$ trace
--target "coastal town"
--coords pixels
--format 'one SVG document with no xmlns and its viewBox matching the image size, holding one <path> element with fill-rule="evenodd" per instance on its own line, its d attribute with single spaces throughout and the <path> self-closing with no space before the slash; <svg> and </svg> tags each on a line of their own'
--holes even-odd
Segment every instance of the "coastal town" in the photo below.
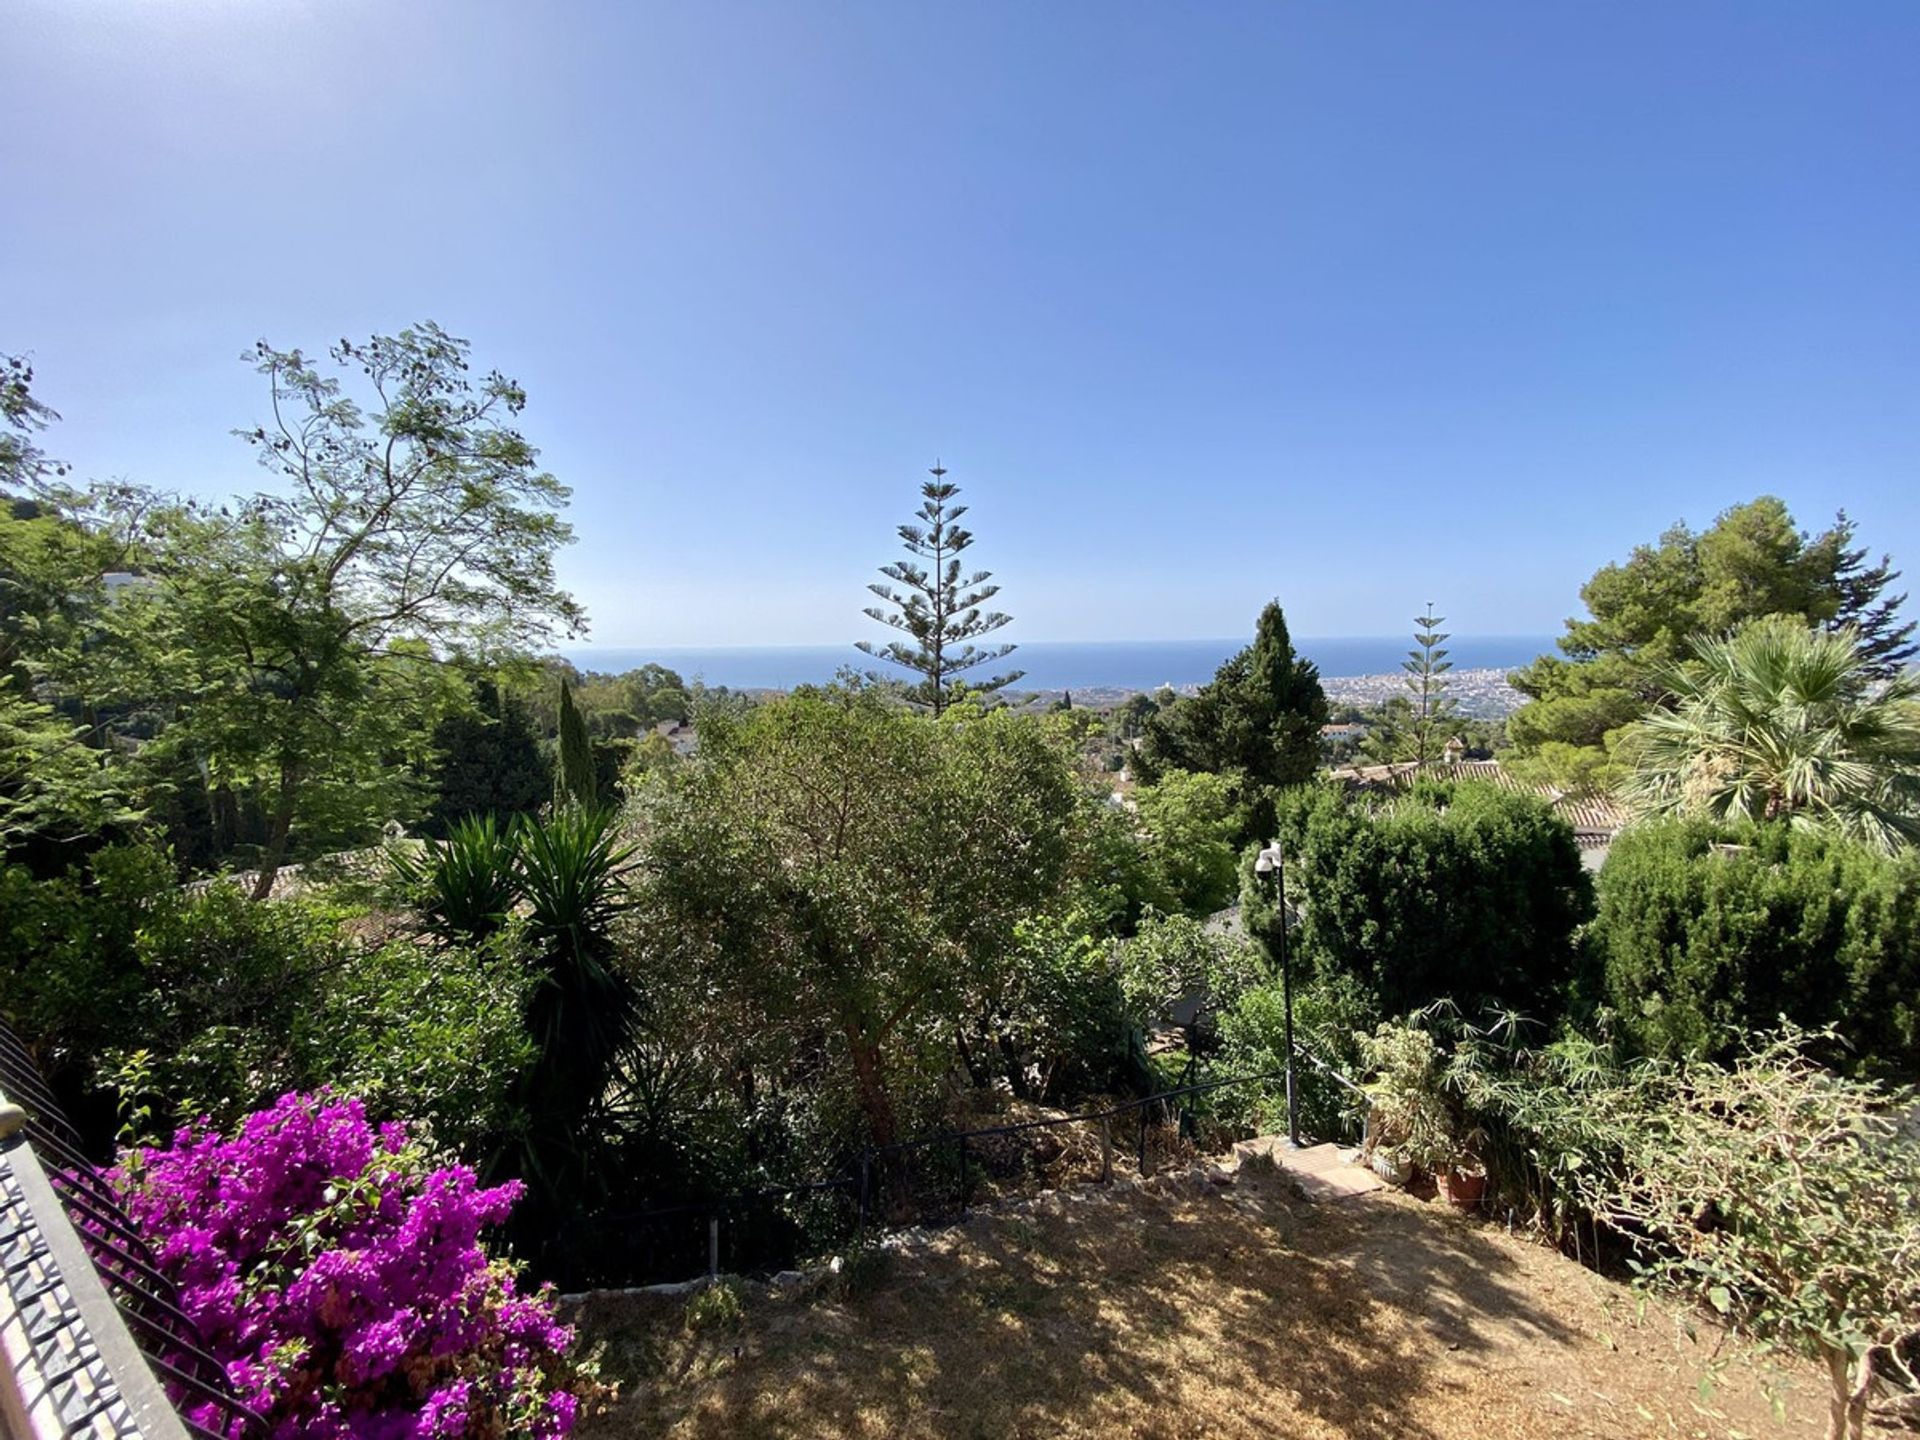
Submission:
<svg viewBox="0 0 1920 1440">
<path fill-rule="evenodd" d="M 1466 718 L 1501 720 L 1526 701 L 1509 683 L 1509 671 L 1479 667 L 1448 672 L 1448 697 L 1454 701 L 1454 712 Z M 1129 686 L 1090 686 L 1070 690 L 1006 691 L 1010 700 L 1041 710 L 1065 701 L 1088 708 L 1107 709 L 1119 706 L 1135 695 L 1167 692 L 1188 699 L 1202 688 L 1197 684 L 1158 687 L 1152 692 Z M 1406 693 L 1406 676 L 1401 672 L 1349 676 L 1323 676 L 1320 683 L 1331 706 L 1369 709 Z"/>
</svg>

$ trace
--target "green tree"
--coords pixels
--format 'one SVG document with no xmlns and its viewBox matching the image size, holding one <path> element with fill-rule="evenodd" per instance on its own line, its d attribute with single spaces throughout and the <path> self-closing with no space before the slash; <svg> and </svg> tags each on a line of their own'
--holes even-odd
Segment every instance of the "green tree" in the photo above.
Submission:
<svg viewBox="0 0 1920 1440">
<path fill-rule="evenodd" d="M 1855 527 L 1844 515 L 1818 536 L 1801 531 L 1780 499 L 1765 496 L 1723 512 L 1705 533 L 1675 524 L 1655 544 L 1638 546 L 1624 563 L 1604 566 L 1581 589 L 1588 617 L 1568 620 L 1558 656 L 1543 656 L 1511 678 L 1529 702 L 1509 718 L 1509 736 L 1523 757 L 1554 741 L 1605 755 L 1610 737 L 1667 697 L 1660 678 L 1665 667 L 1685 657 L 1692 635 L 1726 633 L 1755 618 L 1782 613 L 1825 628 L 1843 626 L 1850 620 L 1872 622 L 1882 664 L 1904 653 L 1908 633 L 1895 620 L 1900 598 L 1884 595 L 1895 574 L 1887 565 L 1865 566 L 1863 550 L 1853 546 Z"/>
<path fill-rule="evenodd" d="M 65 474 L 65 465 L 48 457 L 40 448 L 36 436 L 60 416 L 33 394 L 34 371 L 25 355 L 0 353 L 0 501 L 34 493 L 44 478 Z"/>
<path fill-rule="evenodd" d="M 1235 839 L 1240 823 L 1229 781 L 1222 775 L 1171 770 L 1135 794 L 1139 817 L 1147 835 L 1146 852 L 1163 878 L 1168 894 L 1181 909 L 1204 916 L 1230 904 L 1239 889 Z"/>
<path fill-rule="evenodd" d="M 1892 568 L 1891 557 L 1883 553 L 1877 562 L 1868 564 L 1868 548 L 1851 546 L 1857 527 L 1843 510 L 1836 519 L 1842 547 L 1835 575 L 1841 599 L 1831 628 L 1856 630 L 1860 638 L 1859 647 L 1867 663 L 1867 673 L 1876 680 L 1890 679 L 1908 666 L 1920 649 L 1913 641 L 1917 622 L 1900 620 L 1907 594 L 1890 595 L 1886 592 L 1901 573 Z"/>
<path fill-rule="evenodd" d="M 591 808 L 598 803 L 598 784 L 593 750 L 579 711 L 574 705 L 570 687 L 563 678 L 560 685 L 556 761 L 554 768 L 554 798 L 556 806 L 575 805 Z"/>
<path fill-rule="evenodd" d="M 268 817 L 255 894 L 264 896 L 304 828 L 323 834 L 363 829 L 424 798 L 393 761 L 427 762 L 426 741 L 441 713 L 464 700 L 464 686 L 434 673 L 449 654 L 484 656 L 527 646 L 580 623 L 580 610 L 555 582 L 552 557 L 571 534 L 554 512 L 568 495 L 512 423 L 525 404 L 524 390 L 497 372 L 471 377 L 467 344 L 430 324 L 359 344 L 342 342 L 327 353 L 332 370 L 360 375 L 370 409 L 299 351 L 275 351 L 262 341 L 250 358 L 267 379 L 274 420 L 242 434 L 283 487 L 221 508 L 145 497 L 135 537 L 150 584 L 131 588 L 107 610 L 110 642 L 87 655 L 80 669 L 88 684 L 153 718 L 157 761 L 186 754 L 217 784 L 260 788 Z M 120 498 L 95 491 L 96 514 Z"/>
<path fill-rule="evenodd" d="M 1007 657 L 1015 647 L 1009 643 L 979 647 L 971 642 L 998 631 L 1012 620 L 1007 614 L 981 609 L 1000 592 L 987 570 L 963 573 L 960 557 L 972 544 L 974 536 L 958 523 L 969 507 L 952 503 L 960 488 L 944 481 L 946 471 L 937 464 L 921 489 L 923 503 L 915 518 L 921 523 L 900 525 L 898 533 L 909 558 L 880 567 L 889 584 L 873 583 L 867 588 L 885 604 L 867 608 L 864 614 L 905 634 L 908 641 L 855 642 L 863 653 L 906 669 L 922 677 L 905 691 L 909 699 L 939 715 L 962 687 L 973 696 L 988 695 L 1019 679 L 1024 672 L 1014 671 L 983 680 L 961 680 L 967 672 Z"/>
<path fill-rule="evenodd" d="M 1435 741 L 1436 728 L 1450 718 L 1455 708 L 1453 700 L 1444 693 L 1449 685 L 1444 674 L 1453 667 L 1442 644 L 1450 637 L 1438 629 L 1445 619 L 1434 617 L 1430 601 L 1425 614 L 1414 618 L 1415 645 L 1401 665 L 1407 676 L 1405 683 L 1414 711 L 1409 758 L 1422 765 L 1439 757 L 1440 747 Z"/>
<path fill-rule="evenodd" d="M 867 1139 L 885 1145 L 897 1135 L 896 1083 L 926 1063 L 935 1075 L 952 1063 L 951 1037 L 1018 939 L 1019 925 L 1060 894 L 1072 855 L 1072 819 L 1081 801 L 1068 761 L 1040 723 L 1008 712 L 956 709 L 939 721 L 890 707 L 877 695 L 830 692 L 780 699 L 737 717 L 703 716 L 701 763 L 669 770 L 654 790 L 641 914 L 649 963 L 690 975 L 742 1007 L 738 1030 L 763 1045 L 784 1034 L 799 1052 L 825 1038 L 848 1073 Z"/>
<path fill-rule="evenodd" d="M 81 641 L 105 597 L 103 573 L 112 567 L 118 551 L 108 538 L 70 520 L 48 494 L 48 483 L 66 470 L 39 448 L 37 436 L 59 416 L 32 394 L 33 369 L 23 357 L 0 355 L 0 853 L 39 841 L 51 848 L 136 818 L 125 796 L 126 779 L 85 715 L 46 685 L 46 661 Z"/>
<path fill-rule="evenodd" d="M 433 749 L 437 758 L 433 774 L 433 799 L 426 821 L 427 833 L 443 838 L 450 826 L 467 817 L 490 815 L 504 817 L 533 812 L 552 798 L 552 766 L 533 727 L 526 706 L 492 679 L 480 679 L 472 686 L 472 705 L 445 717 L 433 733 Z"/>
<path fill-rule="evenodd" d="M 1889 850 L 1920 835 L 1920 677 L 1905 673 L 1876 686 L 1856 631 L 1823 632 L 1782 616 L 1752 623 L 1731 636 L 1694 640 L 1695 659 L 1658 672 L 1672 703 L 1637 722 L 1621 740 L 1618 754 L 1629 768 L 1617 791 L 1622 801 L 1641 814 L 1787 820 L 1796 825 L 1832 829 Z"/>
<path fill-rule="evenodd" d="M 1311 779 L 1320 761 L 1319 731 L 1329 712 L 1316 667 L 1295 654 L 1281 608 L 1276 600 L 1262 610 L 1253 643 L 1225 662 L 1199 694 L 1166 707 L 1146 719 L 1142 743 L 1136 752 L 1136 770 L 1148 782 L 1171 768 L 1233 776 L 1242 806 L 1250 805 L 1260 787 L 1284 787 Z"/>
</svg>

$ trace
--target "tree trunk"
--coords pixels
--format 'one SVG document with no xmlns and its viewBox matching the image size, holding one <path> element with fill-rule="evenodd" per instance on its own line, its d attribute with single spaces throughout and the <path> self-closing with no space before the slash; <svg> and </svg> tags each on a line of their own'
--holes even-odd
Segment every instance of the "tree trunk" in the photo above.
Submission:
<svg viewBox="0 0 1920 1440">
<path fill-rule="evenodd" d="M 890 1097 L 885 1083 L 879 1046 L 854 1023 L 847 1023 L 845 1031 L 854 1070 L 858 1099 L 867 1121 L 872 1145 L 883 1148 L 893 1143 L 896 1136 L 896 1124 Z"/>
<path fill-rule="evenodd" d="M 251 898 L 257 901 L 264 900 L 270 896 L 277 873 L 285 861 L 299 783 L 297 769 L 289 765 L 282 766 L 276 801 L 266 845 L 263 851 Z"/>
<path fill-rule="evenodd" d="M 1826 1440 L 1862 1440 L 1869 1396 L 1873 1378 L 1870 1360 L 1862 1360 L 1857 1381 L 1852 1372 L 1852 1358 L 1845 1350 L 1823 1347 L 1832 1385 Z"/>
</svg>

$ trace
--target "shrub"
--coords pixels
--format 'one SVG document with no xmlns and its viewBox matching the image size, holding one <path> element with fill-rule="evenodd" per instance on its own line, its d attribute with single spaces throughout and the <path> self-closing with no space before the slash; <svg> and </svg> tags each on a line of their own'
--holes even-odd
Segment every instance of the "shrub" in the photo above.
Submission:
<svg viewBox="0 0 1920 1440">
<path fill-rule="evenodd" d="M 739 1286 L 732 1279 L 723 1279 L 698 1289 L 688 1301 L 684 1313 L 685 1328 L 694 1332 L 736 1329 L 745 1319 L 745 1311 Z"/>
<path fill-rule="evenodd" d="M 1356 1034 L 1375 1023 L 1373 998 L 1351 976 L 1334 976 L 1301 983 L 1297 974 L 1294 1001 L 1295 1038 L 1302 1057 L 1296 1065 L 1296 1090 L 1303 1133 L 1332 1139 L 1355 1131 L 1361 1114 L 1354 1095 L 1305 1057 L 1310 1055 L 1342 1074 L 1355 1079 L 1363 1073 Z M 1217 1020 L 1221 1048 L 1217 1068 L 1223 1074 L 1244 1076 L 1283 1073 L 1286 1061 L 1284 995 L 1280 980 L 1272 979 L 1245 991 Z M 1281 1133 L 1286 1127 L 1285 1082 L 1275 1080 L 1256 1085 L 1229 1087 L 1216 1092 L 1221 1109 L 1261 1133 Z"/>
<path fill-rule="evenodd" d="M 1277 808 L 1287 855 L 1287 898 L 1299 910 L 1295 958 L 1323 976 L 1350 975 L 1372 992 L 1381 1016 L 1408 1013 L 1445 998 L 1471 1012 L 1486 1007 L 1517 1009 L 1543 1019 L 1561 1013 L 1574 973 L 1575 933 L 1592 912 L 1592 891 L 1570 827 L 1538 798 L 1472 783 L 1421 786 L 1409 795 L 1380 803 L 1326 787 L 1285 792 Z M 1271 934 L 1272 901 L 1265 885 L 1244 873 L 1251 931 Z"/>
<path fill-rule="evenodd" d="M 1792 1030 L 1763 1038 L 1727 1064 L 1644 1059 L 1621 1066 L 1597 1043 L 1572 1034 L 1538 1050 L 1516 1046 L 1512 1034 L 1464 1029 L 1446 1062 L 1445 1083 L 1481 1134 L 1481 1152 L 1505 1198 L 1533 1197 L 1558 1235 L 1578 1238 L 1580 1221 L 1626 1256 L 1641 1284 L 1697 1304 L 1761 1348 L 1801 1354 L 1824 1363 L 1831 1382 L 1829 1440 L 1860 1435 L 1876 1375 L 1914 1381 L 1914 1347 L 1920 1336 L 1920 1140 L 1915 1131 L 1915 1095 L 1836 1075 L 1811 1059 L 1808 1035 Z"/>
<path fill-rule="evenodd" d="M 1636 826 L 1618 838 L 1599 880 L 1599 913 L 1588 942 L 1623 1031 L 1637 1046 L 1654 1055 L 1725 1058 L 1752 1032 L 1772 1029 L 1784 1018 L 1805 1029 L 1833 1026 L 1845 1046 L 1827 1057 L 1865 1072 L 1920 1076 L 1920 855 L 1883 856 L 1859 844 L 1787 826 L 1667 822 Z"/>
<path fill-rule="evenodd" d="M 1088 915 L 1078 911 L 1037 914 L 1017 923 L 1013 945 L 993 985 L 983 987 L 983 1015 L 963 1052 L 978 1084 L 1003 1075 L 1017 1095 L 1034 1098 L 1124 1087 L 1130 1080 L 1139 1038 L 1125 1005 L 1114 959 L 1115 942 L 1098 934 Z"/>
<path fill-rule="evenodd" d="M 1266 979 L 1266 968 L 1255 947 L 1243 938 L 1210 928 L 1192 917 L 1149 915 L 1120 951 L 1120 983 L 1131 1013 L 1142 1026 L 1169 1020 L 1178 1012 L 1192 1015 L 1184 1027 L 1190 1039 L 1209 1038 L 1216 1013 L 1235 1004 L 1243 993 Z"/>
<path fill-rule="evenodd" d="M 322 1095 L 286 1095 L 270 1109 L 250 1116 L 230 1138 L 204 1125 L 188 1126 L 168 1149 L 132 1151 L 116 1173 L 134 1223 L 149 1240 L 206 1342 L 244 1398 L 283 1440 L 335 1440 L 349 1436 L 475 1437 L 517 1434 L 552 1440 L 571 1431 L 580 1393 L 591 1382 L 567 1361 L 573 1333 L 555 1321 L 550 1293 L 522 1294 L 512 1267 L 487 1257 L 479 1235 L 506 1218 L 520 1189 L 513 1184 L 483 1190 L 465 1166 L 435 1168 L 400 1124 L 371 1127 L 360 1104 Z M 189 1418 L 209 1424 L 215 1417 L 188 1409 Z"/>
<path fill-rule="evenodd" d="M 1439 1175 L 1465 1158 L 1468 1152 L 1448 1079 L 1446 1058 L 1425 1029 L 1384 1023 L 1362 1039 L 1361 1049 L 1369 1077 L 1365 1086 L 1377 1127 L 1371 1137 L 1374 1144 L 1391 1150 L 1430 1175 Z"/>
<path fill-rule="evenodd" d="M 1643 1281 L 1710 1309 L 1763 1348 L 1797 1353 L 1822 1362 L 1831 1377 L 1829 1440 L 1860 1436 L 1876 1374 L 1916 1378 L 1908 1364 L 1920 1327 L 1920 1144 L 1896 1124 L 1897 1107 L 1913 1100 L 1834 1075 L 1807 1059 L 1799 1036 L 1790 1032 L 1725 1067 L 1647 1064 L 1628 1080 L 1623 1164 L 1589 1174 L 1588 1195 L 1596 1215 L 1635 1239 Z"/>
<path fill-rule="evenodd" d="M 1232 782 L 1224 775 L 1173 769 L 1137 792 L 1138 815 L 1147 835 L 1147 852 L 1163 878 L 1165 890 L 1180 908 L 1192 914 L 1207 915 L 1231 903 L 1238 889 L 1234 839 L 1245 820 L 1234 799 Z"/>
<path fill-rule="evenodd" d="M 486 1135 L 509 1125 L 508 1099 L 527 1058 L 518 1017 L 529 979 L 508 935 L 488 946 L 372 943 L 354 934 L 353 915 L 306 899 L 254 903 L 232 884 L 217 883 L 194 892 L 178 886 L 168 853 L 148 847 L 109 847 L 64 876 L 37 882 L 18 868 L 0 874 L 0 951 L 11 1019 L 60 1088 L 90 1141 L 105 1148 L 115 1099 L 146 1122 L 204 1115 L 229 1124 L 286 1091 L 325 1083 L 367 1099 L 377 1113 L 415 1116 L 435 1142 L 475 1153 Z"/>
</svg>

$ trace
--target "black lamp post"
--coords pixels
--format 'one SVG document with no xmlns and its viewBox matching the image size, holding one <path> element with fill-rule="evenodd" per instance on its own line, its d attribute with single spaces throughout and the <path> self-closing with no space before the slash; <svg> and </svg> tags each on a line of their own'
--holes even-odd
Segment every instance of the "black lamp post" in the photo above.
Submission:
<svg viewBox="0 0 1920 1440">
<path fill-rule="evenodd" d="M 1261 850 L 1256 858 L 1255 873 L 1262 877 L 1272 876 L 1277 892 L 1280 959 L 1282 973 L 1286 1047 L 1285 1070 L 1289 1147 L 1299 1149 L 1300 1145 L 1295 1078 L 1295 1050 L 1290 965 L 1287 935 L 1287 908 L 1284 878 L 1284 855 L 1281 843 L 1277 838 L 1271 845 Z"/>
</svg>

